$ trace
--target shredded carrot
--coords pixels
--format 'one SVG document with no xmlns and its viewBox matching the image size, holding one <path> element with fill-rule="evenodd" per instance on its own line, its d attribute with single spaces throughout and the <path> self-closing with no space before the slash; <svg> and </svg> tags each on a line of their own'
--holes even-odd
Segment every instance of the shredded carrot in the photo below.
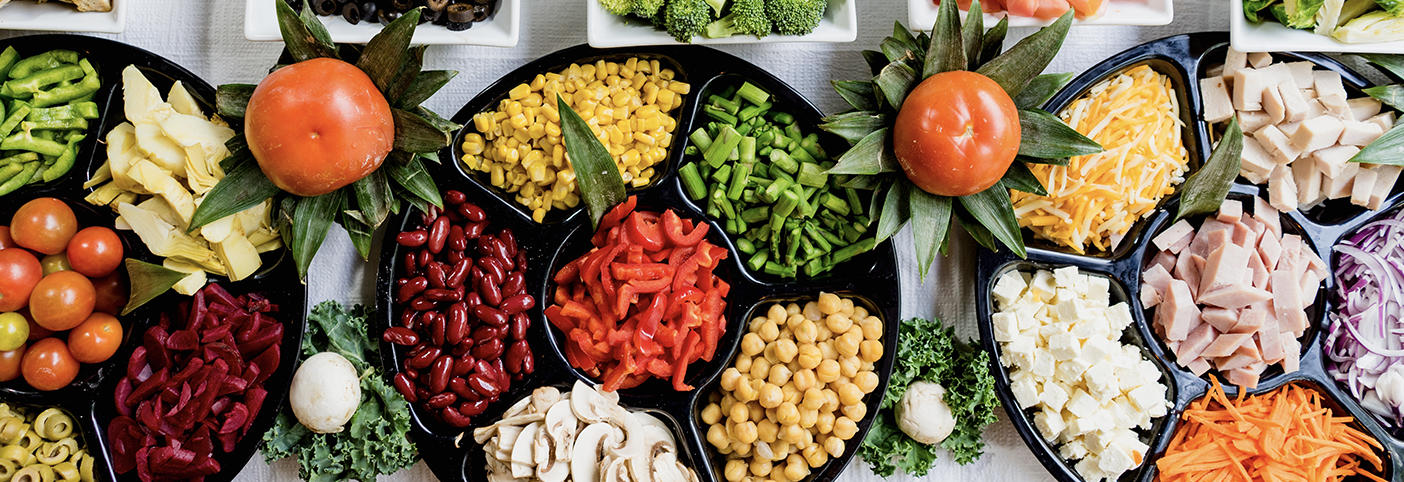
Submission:
<svg viewBox="0 0 1404 482">
<path fill-rule="evenodd" d="M 1382 461 L 1377 451 L 1382 447 L 1374 437 L 1350 426 L 1355 421 L 1351 416 L 1336 417 L 1322 404 L 1323 396 L 1312 389 L 1294 383 L 1258 396 L 1246 396 L 1243 390 L 1236 399 L 1227 398 L 1218 379 L 1212 379 L 1213 385 L 1206 396 L 1192 403 L 1181 417 L 1183 422 L 1163 456 L 1157 462 L 1157 482 L 1231 481 L 1298 482 L 1336 482 L 1358 475 L 1376 482 L 1384 482 Z"/>
</svg>

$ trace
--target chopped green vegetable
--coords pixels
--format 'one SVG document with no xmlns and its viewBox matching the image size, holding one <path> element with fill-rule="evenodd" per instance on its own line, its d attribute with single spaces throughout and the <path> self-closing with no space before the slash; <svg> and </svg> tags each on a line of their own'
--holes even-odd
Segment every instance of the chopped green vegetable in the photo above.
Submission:
<svg viewBox="0 0 1404 482">
<path fill-rule="evenodd" d="M 937 457 L 935 446 L 916 442 L 898 428 L 892 407 L 901 400 L 911 382 L 919 380 L 938 383 L 947 390 L 944 400 L 957 421 L 954 430 L 940 445 L 949 451 L 956 461 L 963 465 L 974 461 L 982 455 L 984 446 L 981 435 L 984 428 L 996 420 L 995 411 L 1000 404 L 994 392 L 994 379 L 990 372 L 990 354 L 957 339 L 953 327 L 944 327 L 940 322 L 913 318 L 901 322 L 896 363 L 876 419 L 858 451 L 858 455 L 868 462 L 879 476 L 892 476 L 898 468 L 911 475 L 919 477 L 925 475 Z"/>
<path fill-rule="evenodd" d="M 69 50 L 54 50 L 22 59 L 14 47 L 7 47 L 0 55 L 0 162 L 6 169 L 0 187 L 0 197 L 29 184 L 55 181 L 67 174 L 74 164 L 78 148 L 76 144 L 83 139 L 92 119 L 99 118 L 98 105 L 90 100 L 101 85 L 96 72 L 87 60 Z"/>
<path fill-rule="evenodd" d="M 316 305 L 307 319 L 307 331 L 303 339 L 302 354 L 304 358 L 323 351 L 335 352 L 348 359 L 361 373 L 362 402 L 344 431 L 332 434 L 315 434 L 297 422 L 289 407 L 283 407 L 271 430 L 264 435 L 264 459 L 270 462 L 287 457 L 297 456 L 300 477 L 306 481 L 325 482 L 353 480 L 374 481 L 378 475 L 388 475 L 413 465 L 418 459 L 414 446 L 407 437 L 410 427 L 410 406 L 393 387 L 385 383 L 381 370 L 379 343 L 368 335 L 371 313 L 360 305 L 347 309 L 332 300 Z"/>
</svg>

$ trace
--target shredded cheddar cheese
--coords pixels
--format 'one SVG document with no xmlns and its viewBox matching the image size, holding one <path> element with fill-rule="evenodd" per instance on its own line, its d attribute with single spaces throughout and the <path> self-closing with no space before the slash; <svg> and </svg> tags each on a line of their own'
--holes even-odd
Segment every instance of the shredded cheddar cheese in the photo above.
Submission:
<svg viewBox="0 0 1404 482">
<path fill-rule="evenodd" d="M 1029 228 L 1037 236 L 1085 253 L 1088 244 L 1099 250 L 1110 250 L 1136 221 L 1152 212 L 1162 198 L 1173 193 L 1188 169 L 1188 153 L 1183 144 L 1179 104 L 1169 78 L 1143 65 L 1102 81 L 1067 107 L 1059 116 L 1065 123 L 1103 145 L 1105 152 L 1072 158 L 1068 166 L 1029 164 L 1030 168 L 1047 189 L 1049 196 L 1040 196 L 1011 190 L 1012 201 L 1021 226 Z"/>
</svg>

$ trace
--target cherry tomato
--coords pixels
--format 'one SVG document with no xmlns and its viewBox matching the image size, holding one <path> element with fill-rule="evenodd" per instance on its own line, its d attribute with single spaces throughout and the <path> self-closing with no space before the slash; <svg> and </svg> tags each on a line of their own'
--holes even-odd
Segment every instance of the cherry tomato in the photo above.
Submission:
<svg viewBox="0 0 1404 482">
<path fill-rule="evenodd" d="M 952 71 L 934 75 L 921 82 L 904 100 L 893 129 L 893 140 L 896 157 L 909 179 L 920 188 L 933 194 L 947 196 L 962 196 L 980 192 L 991 187 L 1003 177 L 1017 154 L 1021 132 L 1017 109 L 1011 98 L 997 83 L 981 74 L 965 71 Z"/>
<path fill-rule="evenodd" d="M 35 256 L 26 250 L 17 248 L 0 250 L 0 312 L 16 311 L 28 304 L 31 293 L 35 286 L 43 276 L 41 264 Z"/>
<path fill-rule="evenodd" d="M 115 271 L 122 263 L 124 252 L 122 241 L 112 229 L 98 226 L 93 226 L 78 231 L 69 242 L 67 248 L 67 256 L 74 270 L 91 278 L 100 278 L 108 275 Z"/>
<path fill-rule="evenodd" d="M 46 255 L 56 254 L 64 251 L 77 229 L 77 221 L 73 211 L 64 202 L 54 198 L 37 198 L 26 203 L 15 212 L 10 225 L 12 239 L 18 245 Z"/>
<path fill-rule="evenodd" d="M 24 379 L 32 387 L 41 391 L 52 391 L 65 387 L 75 379 L 78 373 L 80 364 L 73 356 L 66 344 L 61 339 L 51 337 L 39 340 L 25 351 L 21 364 L 21 371 Z"/>
<path fill-rule="evenodd" d="M 95 288 L 96 296 L 94 311 L 106 313 L 112 315 L 118 315 L 128 302 L 129 294 L 129 286 L 122 272 L 114 272 L 108 276 L 91 280 Z"/>
<path fill-rule="evenodd" d="M 354 65 L 335 59 L 321 58 L 301 62 L 281 68 L 264 78 L 254 90 L 247 105 L 245 125 L 248 144 L 264 173 L 279 188 L 299 196 L 314 196 L 331 192 L 366 176 L 378 168 L 394 144 L 394 124 L 389 104 L 368 76 Z"/>
<path fill-rule="evenodd" d="M 100 363 L 114 355 L 122 342 L 123 328 L 117 318 L 105 313 L 95 312 L 69 333 L 68 346 L 76 360 L 83 363 Z"/>
<path fill-rule="evenodd" d="M 36 285 L 30 297 L 30 312 L 36 323 L 45 328 L 54 331 L 63 331 L 78 326 L 91 314 L 95 305 L 95 290 L 90 280 L 75 271 L 61 271 L 45 277 Z"/>
<path fill-rule="evenodd" d="M 0 352 L 0 382 L 6 382 L 21 378 L 21 370 L 22 360 L 26 352 L 26 346 L 22 345 L 18 348 L 11 351 Z"/>
<path fill-rule="evenodd" d="M 0 249 L 19 247 L 14 242 L 10 234 L 10 230 L 8 226 L 0 226 Z"/>
<path fill-rule="evenodd" d="M 72 271 L 73 269 L 69 259 L 64 252 L 57 254 L 46 256 L 40 260 L 43 274 L 46 276 L 55 272 L 62 271 Z"/>
<path fill-rule="evenodd" d="M 51 336 L 54 332 L 43 327 L 34 322 L 33 318 L 29 311 L 28 306 L 18 312 L 24 317 L 28 325 L 28 341 L 34 341 Z"/>
<path fill-rule="evenodd" d="M 27 319 L 22 315 L 16 312 L 11 312 L 7 313 L 0 313 L 0 351 L 9 351 L 14 350 L 24 345 L 28 338 L 29 334 L 29 328 Z"/>
</svg>

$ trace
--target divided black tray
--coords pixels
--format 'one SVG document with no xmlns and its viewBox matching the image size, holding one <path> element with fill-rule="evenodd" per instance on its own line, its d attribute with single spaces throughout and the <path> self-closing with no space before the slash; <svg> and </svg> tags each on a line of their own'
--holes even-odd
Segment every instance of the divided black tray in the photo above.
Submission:
<svg viewBox="0 0 1404 482">
<path fill-rule="evenodd" d="M 81 226 L 113 226 L 117 214 L 105 206 L 90 206 L 82 198 L 92 191 L 81 186 L 107 160 L 102 140 L 112 128 L 124 121 L 121 72 L 127 65 L 136 65 L 165 96 L 173 82 L 180 80 L 208 113 L 213 111 L 214 88 L 187 70 L 162 57 L 142 49 L 103 38 L 61 34 L 14 37 L 0 41 L 0 50 L 13 45 L 23 57 L 55 49 L 74 50 L 91 62 L 99 74 L 103 85 L 94 97 L 102 117 L 92 121 L 72 171 L 54 182 L 26 186 L 0 198 L 0 223 L 8 224 L 13 212 L 25 202 L 38 197 L 58 197 L 74 209 Z M 98 463 L 96 472 L 101 479 L 120 481 L 139 480 L 135 471 L 117 476 L 111 469 L 107 424 L 116 414 L 112 393 L 126 371 L 127 361 L 146 329 L 155 325 L 160 312 L 171 309 L 186 297 L 170 292 L 155 299 L 128 316 L 119 317 L 124 326 L 124 342 L 117 353 L 103 363 L 84 366 L 73 385 L 51 392 L 36 392 L 20 380 L 0 384 L 0 402 L 37 407 L 59 406 L 72 414 L 80 427 L 85 446 Z M 284 401 L 296 365 L 305 321 L 307 287 L 299 281 L 290 258 L 264 257 L 265 264 L 255 276 L 234 283 L 213 275 L 209 278 L 236 295 L 259 291 L 280 307 L 273 317 L 285 325 L 279 370 L 264 383 L 269 395 L 248 432 L 231 453 L 216 453 L 215 459 L 220 462 L 221 472 L 205 478 L 207 482 L 231 481 L 261 446 L 263 433 L 270 428 Z M 162 258 L 152 255 L 133 231 L 119 231 L 127 256 L 160 265 Z"/>
<path fill-rule="evenodd" d="M 1010 388 L 1009 371 L 999 363 L 1003 353 L 993 336 L 991 317 L 995 310 L 991 292 L 998 277 L 1011 270 L 1031 271 L 1072 265 L 1087 273 L 1111 278 L 1113 304 L 1121 300 L 1129 303 L 1135 323 L 1123 335 L 1122 342 L 1139 346 L 1143 354 L 1161 369 L 1172 407 L 1167 416 L 1155 419 L 1150 433 L 1143 433 L 1142 440 L 1152 447 L 1144 463 L 1120 477 L 1121 482 L 1149 482 L 1156 479 L 1155 462 L 1165 451 L 1180 424 L 1180 415 L 1189 404 L 1207 394 L 1213 371 L 1200 378 L 1174 362 L 1174 355 L 1149 326 L 1154 311 L 1143 309 L 1139 299 L 1140 276 L 1148 255 L 1156 254 L 1150 239 L 1169 226 L 1178 207 L 1178 195 L 1172 195 L 1153 213 L 1136 223 L 1117 249 L 1105 254 L 1080 255 L 1042 240 L 1035 240 L 1029 230 L 1023 230 L 1029 257 L 1024 261 L 1007 251 L 981 250 L 978 260 L 977 306 L 982 344 L 990 352 L 997 392 L 1017 430 L 1042 464 L 1061 482 L 1082 482 L 1082 478 L 1034 428 L 1032 412 L 1019 409 Z M 1057 112 L 1101 80 L 1134 66 L 1145 64 L 1170 78 L 1179 97 L 1192 173 L 1211 152 L 1210 128 L 1200 117 L 1202 102 L 1198 81 L 1210 67 L 1222 63 L 1228 48 L 1227 33 L 1199 33 L 1169 37 L 1137 46 L 1112 57 L 1085 72 L 1045 105 L 1046 111 Z M 1326 374 L 1322 345 L 1329 312 L 1335 309 L 1327 295 L 1335 290 L 1334 280 L 1327 277 L 1315 303 L 1307 312 L 1312 324 L 1302 339 L 1301 370 L 1287 375 L 1278 367 L 1270 368 L 1252 394 L 1266 393 L 1291 382 L 1311 387 L 1328 395 L 1325 401 L 1336 413 L 1354 416 L 1355 426 L 1374 435 L 1385 448 L 1384 478 L 1397 482 L 1404 481 L 1404 428 L 1386 426 L 1359 405 L 1351 395 Z M 1330 201 L 1312 210 L 1282 213 L 1283 232 L 1299 234 L 1334 271 L 1333 246 L 1355 229 L 1396 209 L 1404 199 L 1397 185 L 1382 211 L 1367 211 L 1344 200 Z M 1325 55 L 1301 53 L 1274 53 L 1276 59 L 1306 60 L 1341 74 L 1352 97 L 1361 96 L 1359 90 L 1370 85 L 1363 77 Z M 1239 177 L 1231 189 L 1230 198 L 1244 201 L 1246 211 L 1251 211 L 1253 196 L 1267 196 L 1266 186 L 1256 186 Z M 1224 390 L 1235 397 L 1238 387 L 1225 383 Z M 1189 218 L 1196 226 L 1205 216 Z"/>
<path fill-rule="evenodd" d="M 698 102 L 714 83 L 730 74 L 740 74 L 778 97 L 777 108 L 792 113 L 812 132 L 823 114 L 780 80 L 750 63 L 717 50 L 694 46 L 605 49 L 576 46 L 553 53 L 512 71 L 466 104 L 452 119 L 468 127 L 456 135 L 453 144 L 439 153 L 443 163 L 428 165 L 441 191 L 458 190 L 489 213 L 490 231 L 510 226 L 528 256 L 527 289 L 538 301 L 528 313 L 532 321 L 528 336 L 536 361 L 536 372 L 515 383 L 466 430 L 453 429 L 414 408 L 413 438 L 428 466 L 441 481 L 487 481 L 483 450 L 472 440 L 471 429 L 496 422 L 506 408 L 541 385 L 568 386 L 576 380 L 595 382 L 569 365 L 562 350 L 561 335 L 542 315 L 554 292 L 549 279 L 556 269 L 587 251 L 592 230 L 582 208 L 548 214 L 544 223 L 537 223 L 510 198 L 504 198 L 477 173 L 467 170 L 460 162 L 462 135 L 476 131 L 471 124 L 472 115 L 495 107 L 511 88 L 542 73 L 562 70 L 573 62 L 622 61 L 632 56 L 656 60 L 692 86 L 681 108 L 670 112 L 678 121 L 666 161 L 655 167 L 657 173 L 650 185 L 629 192 L 638 196 L 639 209 L 673 209 L 686 219 L 705 220 L 704 213 L 685 197 L 677 175 L 687 140 L 700 110 Z M 881 243 L 873 252 L 854 258 L 819 278 L 786 282 L 747 271 L 732 240 L 713 219 L 705 219 L 711 225 L 708 240 L 730 252 L 716 272 L 732 286 L 725 311 L 727 326 L 712 363 L 697 362 L 689 368 L 687 382 L 697 389 L 677 394 L 665 381 L 653 380 L 620 392 L 622 406 L 649 411 L 665 421 L 678 439 L 683 462 L 696 469 L 702 482 L 722 482 L 723 458 L 705 442 L 706 427 L 699 415 L 722 372 L 732 361 L 754 309 L 767 307 L 769 302 L 816 298 L 820 290 L 852 297 L 886 322 L 884 357 L 876 364 L 881 384 L 865 399 L 869 412 L 844 454 L 813 470 L 807 482 L 834 481 L 852 458 L 872 422 L 886 386 L 896 352 L 900 289 L 895 252 L 890 242 Z M 385 235 L 377 285 L 377 333 L 397 322 L 401 309 L 391 298 L 394 278 L 402 273 L 403 250 L 393 239 L 401 230 L 416 228 L 420 213 L 408 211 L 392 219 Z M 387 377 L 399 372 L 403 351 L 385 342 Z"/>
</svg>

